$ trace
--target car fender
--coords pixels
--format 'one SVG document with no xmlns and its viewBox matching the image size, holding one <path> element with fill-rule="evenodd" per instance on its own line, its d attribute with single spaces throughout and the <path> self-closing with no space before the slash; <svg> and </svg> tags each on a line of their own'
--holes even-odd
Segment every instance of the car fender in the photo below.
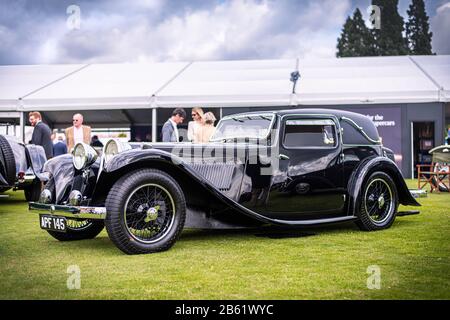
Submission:
<svg viewBox="0 0 450 320">
<path fill-rule="evenodd" d="M 389 158 L 378 156 L 370 157 L 363 160 L 354 171 L 349 180 L 347 188 L 349 197 L 349 214 L 356 215 L 356 211 L 359 206 L 360 194 L 365 182 L 371 173 L 378 171 L 387 173 L 391 177 L 395 184 L 398 192 L 399 200 L 400 204 L 404 205 L 419 206 L 420 205 L 411 194 L 397 165 Z"/>
<path fill-rule="evenodd" d="M 72 156 L 71 154 L 64 154 L 47 160 L 42 168 L 43 174 L 47 174 L 48 178 L 54 180 L 55 194 L 56 197 L 55 200 L 57 204 L 61 201 L 67 187 L 71 185 L 74 174 L 74 170 Z"/>
<path fill-rule="evenodd" d="M 45 153 L 45 151 L 43 147 L 39 145 L 27 145 L 25 146 L 29 163 L 29 166 L 37 177 L 42 181 L 47 181 L 48 177 L 47 176 L 42 174 L 44 165 L 47 160 Z"/>
</svg>

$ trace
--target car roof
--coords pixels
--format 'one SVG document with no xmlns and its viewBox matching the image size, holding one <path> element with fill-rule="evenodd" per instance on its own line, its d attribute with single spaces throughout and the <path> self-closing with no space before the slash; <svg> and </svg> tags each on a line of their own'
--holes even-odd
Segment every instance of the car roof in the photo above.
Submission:
<svg viewBox="0 0 450 320">
<path fill-rule="evenodd" d="M 251 115 L 272 114 L 280 116 L 299 115 L 316 115 L 331 116 L 335 117 L 342 123 L 342 118 L 346 118 L 350 119 L 366 133 L 369 137 L 375 141 L 379 140 L 379 136 L 378 131 L 375 125 L 371 119 L 366 116 L 362 114 L 344 110 L 331 109 L 323 108 L 294 108 L 290 109 L 280 110 L 256 111 L 248 112 L 232 115 L 226 116 L 228 117 L 232 116 Z"/>
<path fill-rule="evenodd" d="M 235 115 L 253 115 L 251 114 L 259 115 L 262 113 L 267 114 L 272 113 L 280 116 L 289 115 L 325 115 L 335 116 L 339 119 L 343 117 L 346 117 L 351 119 L 360 125 L 364 127 L 369 126 L 374 126 L 373 122 L 367 117 L 359 113 L 352 112 L 343 110 L 332 109 L 320 108 L 296 108 L 292 109 L 276 110 L 260 111 L 256 111 L 239 113 Z"/>
</svg>

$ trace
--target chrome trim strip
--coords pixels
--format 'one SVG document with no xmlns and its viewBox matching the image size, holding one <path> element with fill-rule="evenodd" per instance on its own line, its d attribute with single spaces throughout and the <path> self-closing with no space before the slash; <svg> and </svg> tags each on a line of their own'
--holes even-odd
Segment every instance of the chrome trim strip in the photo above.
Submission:
<svg viewBox="0 0 450 320">
<path fill-rule="evenodd" d="M 375 144 L 381 144 L 381 140 L 375 140 L 369 137 L 365 131 L 364 132 L 363 127 L 359 126 L 356 122 L 351 119 L 344 116 L 343 115 L 340 119 L 345 121 L 352 125 L 352 126 L 356 129 L 369 141 Z"/>
<path fill-rule="evenodd" d="M 358 219 L 358 217 L 354 216 L 342 216 L 344 217 L 328 218 L 323 219 L 307 220 L 293 221 L 287 220 L 275 219 L 271 219 L 273 223 L 288 225 L 317 225 L 331 223 L 335 223 L 353 221 Z"/>
<path fill-rule="evenodd" d="M 45 204 L 34 202 L 29 202 L 29 210 L 39 211 L 37 213 L 49 214 L 53 216 L 60 216 L 68 218 L 77 219 L 87 219 L 104 220 L 106 217 L 106 208 L 104 207 L 73 206 L 59 205 L 49 204 Z"/>
</svg>

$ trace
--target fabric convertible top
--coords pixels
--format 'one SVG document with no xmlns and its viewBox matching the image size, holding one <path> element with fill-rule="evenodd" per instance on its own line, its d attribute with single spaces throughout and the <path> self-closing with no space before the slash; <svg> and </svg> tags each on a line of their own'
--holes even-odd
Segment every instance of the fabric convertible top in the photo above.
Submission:
<svg viewBox="0 0 450 320">
<path fill-rule="evenodd" d="M 146 109 L 154 107 L 171 108 L 176 106 L 189 107 L 196 105 L 208 107 L 229 107 L 311 105 L 328 105 L 382 103 L 450 102 L 450 55 L 444 56 L 416 56 L 325 59 L 256 60 L 135 64 L 40 65 L 0 66 L 0 111 L 28 111 L 33 110 L 50 111 L 133 109 Z M 296 87 L 296 94 L 292 94 L 293 84 L 290 80 L 290 74 L 298 68 L 301 75 Z"/>
</svg>

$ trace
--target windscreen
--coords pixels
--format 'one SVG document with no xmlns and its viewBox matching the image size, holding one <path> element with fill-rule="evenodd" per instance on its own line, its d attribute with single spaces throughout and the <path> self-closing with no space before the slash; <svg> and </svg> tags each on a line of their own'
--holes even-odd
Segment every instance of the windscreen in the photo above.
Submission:
<svg viewBox="0 0 450 320">
<path fill-rule="evenodd" d="M 216 141 L 236 139 L 265 139 L 269 134 L 274 116 L 271 114 L 269 115 L 253 115 L 230 117 L 222 119 L 218 125 L 214 134 L 211 138 L 211 141 Z"/>
</svg>

